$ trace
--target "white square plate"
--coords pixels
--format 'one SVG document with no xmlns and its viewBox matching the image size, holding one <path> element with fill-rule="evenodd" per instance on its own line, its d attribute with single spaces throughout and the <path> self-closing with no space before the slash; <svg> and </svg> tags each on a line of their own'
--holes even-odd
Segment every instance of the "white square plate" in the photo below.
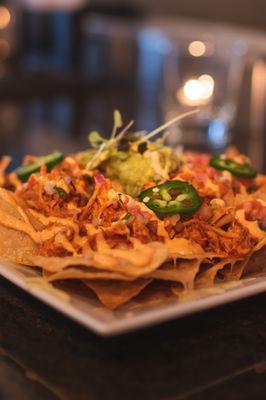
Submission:
<svg viewBox="0 0 266 400">
<path fill-rule="evenodd" d="M 197 291 L 188 299 L 182 302 L 176 302 L 147 309 L 142 309 L 138 308 L 134 311 L 134 300 L 131 301 L 133 307 L 126 307 L 121 311 L 117 312 L 113 312 L 103 307 L 93 296 L 85 296 L 77 292 L 70 289 L 67 291 L 67 295 L 63 296 L 56 288 L 51 290 L 51 286 L 43 286 L 37 283 L 40 276 L 37 270 L 16 264 L 7 262 L 0 262 L 0 274 L 11 282 L 55 309 L 89 329 L 103 336 L 108 336 L 115 335 L 145 327 L 162 322 L 211 308 L 256 294 L 266 291 L 266 277 L 264 276 L 242 280 L 242 281 L 216 285 L 214 288 Z"/>
</svg>

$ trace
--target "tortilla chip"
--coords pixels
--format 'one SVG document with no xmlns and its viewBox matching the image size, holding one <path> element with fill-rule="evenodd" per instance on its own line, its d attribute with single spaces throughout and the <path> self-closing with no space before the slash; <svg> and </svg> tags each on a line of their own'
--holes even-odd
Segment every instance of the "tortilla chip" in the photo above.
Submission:
<svg viewBox="0 0 266 400">
<path fill-rule="evenodd" d="M 189 290 L 193 289 L 195 277 L 199 270 L 201 262 L 201 260 L 179 260 L 174 264 L 167 264 L 149 274 L 148 277 L 165 280 L 179 282 L 182 284 L 185 289 Z"/>
<path fill-rule="evenodd" d="M 221 277 L 219 280 L 223 281 L 221 282 L 237 281 L 241 279 L 243 272 L 248 261 L 248 259 L 244 259 L 246 260 L 238 260 L 234 261 L 231 265 L 226 266 L 221 270 L 219 271 L 219 275 L 221 275 Z"/>
<path fill-rule="evenodd" d="M 243 272 L 245 268 L 247 263 L 248 263 L 248 259 L 246 260 L 239 260 L 235 262 L 232 266 L 231 271 L 230 280 L 240 280 L 243 274 Z"/>
<path fill-rule="evenodd" d="M 84 283 L 92 290 L 93 290 L 103 305 L 112 310 L 118 307 L 127 302 L 139 294 L 151 281 L 151 279 L 139 279 L 129 282 L 120 282 L 114 281 L 110 282 L 102 281 L 90 281 L 84 280 Z"/>
<path fill-rule="evenodd" d="M 161 281 L 157 280 L 152 282 L 131 302 L 126 307 L 123 311 L 132 312 L 137 312 L 144 309 L 163 306 L 170 304 L 177 301 L 176 295 L 172 292 L 171 287 L 171 283 L 166 281 Z M 182 287 L 177 283 L 177 285 L 182 292 Z"/>
<path fill-rule="evenodd" d="M 48 282 L 52 282 L 60 280 L 78 279 L 97 280 L 105 280 L 132 281 L 132 279 L 127 276 L 114 272 L 102 270 L 98 270 L 93 268 L 89 268 L 81 269 L 71 267 L 56 273 L 49 273 L 49 275 L 46 275 Z"/>
<path fill-rule="evenodd" d="M 253 274 L 260 273 L 264 272 L 266 269 L 266 265 L 265 261 L 266 257 L 266 246 L 264 246 L 258 251 L 252 254 L 250 258 L 246 264 L 246 266 L 243 272 L 243 275 Z"/>
<path fill-rule="evenodd" d="M 137 248 L 124 250 L 116 249 L 105 250 L 100 252 L 91 252 L 86 256 L 54 257 L 43 257 L 39 256 L 30 258 L 30 261 L 36 265 L 50 272 L 59 272 L 70 266 L 83 266 L 92 267 L 96 269 L 114 272 L 121 274 L 128 277 L 135 278 L 140 277 L 156 269 L 167 260 L 167 248 L 161 243 L 157 242 L 153 242 L 144 245 L 140 243 Z"/>
<path fill-rule="evenodd" d="M 26 232 L 10 227 L 8 223 L 10 220 L 14 221 L 18 221 L 18 223 L 25 223 L 27 217 L 24 213 L 24 209 L 19 205 L 17 204 L 15 195 L 7 190 L 0 189 L 0 210 L 1 214 L 0 225 L 0 257 L 10 260 L 14 262 L 30 265 L 34 265 L 27 259 L 37 254 L 38 250 L 38 246 Z"/>
<path fill-rule="evenodd" d="M 178 299 L 182 301 L 195 293 L 194 289 L 210 289 L 221 275 L 221 280 L 226 281 L 238 280 L 244 275 L 252 273 L 259 273 L 265 270 L 266 242 L 265 234 L 261 232 L 257 244 L 254 248 L 254 253 L 243 260 L 229 258 L 213 263 L 212 259 L 217 259 L 217 254 L 206 253 L 198 244 L 183 238 L 177 238 L 162 243 L 158 241 L 145 244 L 131 237 L 133 248 L 123 249 L 103 247 L 101 251 L 91 251 L 85 255 L 65 257 L 48 257 L 38 256 L 40 245 L 47 235 L 52 238 L 59 227 L 52 223 L 47 225 L 43 219 L 34 212 L 15 194 L 4 189 L 0 189 L 0 257 L 19 263 L 42 268 L 44 282 L 78 280 L 95 292 L 101 302 L 109 309 L 114 309 L 135 298 L 130 306 L 134 309 L 161 305 Z M 164 262 L 177 258 L 176 262 Z"/>
<path fill-rule="evenodd" d="M 266 237 L 264 237 L 264 238 L 260 240 L 254 248 L 254 250 L 253 248 L 254 252 L 256 252 L 260 250 L 265 247 L 266 247 Z"/>
<path fill-rule="evenodd" d="M 228 259 L 226 260 L 222 260 L 208 268 L 207 270 L 200 272 L 196 278 L 195 285 L 196 288 L 205 288 L 213 285 L 217 274 L 219 270 L 223 269 L 227 264 L 231 264 L 232 263 L 232 259 Z"/>
<path fill-rule="evenodd" d="M 195 242 L 181 237 L 178 237 L 173 239 L 165 241 L 165 244 L 168 250 L 169 255 L 168 259 L 176 259 L 180 258 L 185 259 L 190 259 L 201 258 L 206 257 L 206 254 L 201 246 Z"/>
<path fill-rule="evenodd" d="M 21 204 L 18 204 L 17 199 L 14 193 L 11 192 L 2 188 L 0 188 L 0 209 L 2 214 L 5 215 L 9 215 L 21 221 L 22 221 L 26 220 L 23 217 L 24 210 Z"/>
<path fill-rule="evenodd" d="M 12 215 L 20 220 L 29 222 L 32 227 L 37 231 L 41 231 L 45 227 L 38 218 L 37 218 L 31 213 L 31 209 L 27 205 L 23 199 L 22 199 L 14 193 L 4 189 L 0 189 L 0 209 L 5 210 Z"/>
<path fill-rule="evenodd" d="M 0 257 L 15 262 L 27 265 L 34 265 L 29 261 L 29 257 L 33 257 L 31 256 L 38 253 L 38 247 L 36 244 L 28 235 L 23 232 L 4 227 L 0 225 Z"/>
</svg>

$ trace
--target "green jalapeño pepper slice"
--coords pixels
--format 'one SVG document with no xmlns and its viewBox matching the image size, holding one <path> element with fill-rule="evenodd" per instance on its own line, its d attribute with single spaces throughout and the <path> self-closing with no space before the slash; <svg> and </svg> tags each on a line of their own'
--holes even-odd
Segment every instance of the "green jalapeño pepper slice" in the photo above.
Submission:
<svg viewBox="0 0 266 400">
<path fill-rule="evenodd" d="M 186 182 L 178 180 L 173 180 L 157 186 L 152 187 L 142 192 L 140 196 L 141 201 L 145 204 L 159 216 L 169 216 L 177 214 L 190 214 L 198 210 L 201 205 L 201 201 L 195 188 L 190 184 Z"/>
<path fill-rule="evenodd" d="M 209 165 L 218 170 L 224 170 L 228 171 L 234 175 L 238 177 L 249 179 L 252 179 L 256 177 L 257 173 L 257 171 L 251 167 L 248 163 L 239 163 L 229 158 L 225 158 L 218 156 L 214 156 L 210 161 Z"/>
<path fill-rule="evenodd" d="M 49 171 L 50 170 L 59 164 L 64 158 L 64 154 L 60 152 L 56 152 L 49 155 L 39 157 L 37 160 L 32 163 L 25 165 L 23 165 L 18 168 L 14 171 L 19 179 L 23 182 L 26 182 L 30 176 L 32 174 L 36 172 L 40 171 L 41 167 L 45 164 Z"/>
</svg>

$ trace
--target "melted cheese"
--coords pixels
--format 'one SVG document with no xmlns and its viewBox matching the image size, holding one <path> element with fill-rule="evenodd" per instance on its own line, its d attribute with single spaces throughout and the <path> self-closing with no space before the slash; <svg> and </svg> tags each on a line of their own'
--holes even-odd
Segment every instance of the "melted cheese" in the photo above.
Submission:
<svg viewBox="0 0 266 400">
<path fill-rule="evenodd" d="M 73 254 L 74 255 L 78 254 L 77 253 L 75 249 L 72 245 L 63 234 L 59 234 L 55 236 L 55 244 L 61 244 L 65 250 L 66 249 L 69 252 Z"/>
<path fill-rule="evenodd" d="M 78 232 L 79 229 L 76 223 L 75 222 L 70 220 L 71 219 L 55 217 L 53 216 L 47 217 L 40 213 L 32 209 L 29 209 L 29 212 L 38 220 L 45 226 L 47 226 L 52 223 L 52 224 L 56 224 L 68 227 L 70 227 L 75 231 L 73 232 Z"/>
<path fill-rule="evenodd" d="M 18 204 L 17 203 L 14 197 L 14 194 L 4 189 L 0 188 L 0 195 L 3 200 L 8 203 L 12 205 L 17 211 L 20 215 L 24 221 L 29 223 L 29 221 L 28 217 L 22 207 Z"/>
<path fill-rule="evenodd" d="M 204 189 L 208 189 L 212 192 L 218 197 L 220 197 L 220 191 L 219 186 L 211 181 L 212 180 L 208 178 L 204 184 Z"/>
<path fill-rule="evenodd" d="M 25 222 L 11 215 L 4 212 L 0 209 L 0 224 L 8 228 L 9 228 L 26 233 L 35 243 L 39 244 L 54 237 L 55 235 L 61 231 L 62 231 L 62 227 L 55 227 L 53 226 L 49 228 L 39 232 L 34 229 L 29 222 Z"/>
<path fill-rule="evenodd" d="M 107 243 L 105 239 L 102 231 L 101 231 L 97 233 L 96 238 L 96 242 L 97 250 L 98 252 L 102 252 L 110 250 L 110 248 Z"/>
<path fill-rule="evenodd" d="M 245 211 L 242 209 L 239 210 L 238 209 L 235 215 L 236 219 L 238 220 L 241 225 L 248 229 L 249 233 L 256 238 L 260 240 L 265 238 L 266 235 L 265 232 L 260 229 L 257 221 L 250 221 L 246 220 L 245 215 Z"/>
<path fill-rule="evenodd" d="M 35 234 L 32 238 L 39 243 L 52 239 L 53 237 L 57 235 L 57 233 L 64 231 L 64 228 L 60 227 L 51 226 L 51 227 L 40 232 L 36 232 L 35 230 Z"/>
<path fill-rule="evenodd" d="M 196 257 L 204 254 L 204 252 L 200 245 L 197 244 L 184 238 L 178 238 L 170 239 L 166 230 L 165 231 L 164 222 L 162 221 L 158 221 L 158 227 L 157 234 L 162 237 L 164 238 L 164 242 L 166 246 L 169 253 L 169 256 L 173 258 L 183 257 L 184 258 L 188 257 L 189 258 L 193 256 Z"/>
<path fill-rule="evenodd" d="M 262 204 L 262 205 L 266 207 L 266 201 L 265 201 L 261 199 L 257 198 L 256 200 Z"/>
<path fill-rule="evenodd" d="M 0 209 L 0 224 L 8 228 L 23 232 L 30 236 L 34 242 L 39 243 L 41 242 L 40 237 L 37 232 L 33 229 L 31 225 L 27 224 L 19 219 L 5 213 Z"/>
<path fill-rule="evenodd" d="M 165 244 L 168 250 L 169 254 L 172 258 L 191 258 L 200 256 L 204 256 L 204 252 L 200 245 L 199 245 L 184 238 L 175 238 L 173 239 L 169 239 L 165 241 Z"/>
</svg>

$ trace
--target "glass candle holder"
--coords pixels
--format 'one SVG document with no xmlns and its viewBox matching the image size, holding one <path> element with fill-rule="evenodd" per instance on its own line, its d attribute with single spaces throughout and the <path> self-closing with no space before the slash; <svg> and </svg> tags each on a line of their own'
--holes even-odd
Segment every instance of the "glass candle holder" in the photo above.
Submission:
<svg viewBox="0 0 266 400">
<path fill-rule="evenodd" d="M 174 29 L 168 31 L 168 36 L 171 43 L 171 51 L 166 60 L 164 71 L 164 92 L 163 107 L 165 120 L 172 119 L 176 114 L 195 109 L 199 111 L 192 116 L 180 122 L 179 126 L 172 126 L 168 136 L 169 143 L 176 145 L 180 144 L 190 148 L 205 151 L 220 152 L 224 150 L 231 141 L 232 129 L 235 118 L 245 62 L 245 56 L 247 49 L 244 39 L 228 37 L 220 32 L 207 32 L 203 33 L 183 26 L 176 30 Z"/>
</svg>

